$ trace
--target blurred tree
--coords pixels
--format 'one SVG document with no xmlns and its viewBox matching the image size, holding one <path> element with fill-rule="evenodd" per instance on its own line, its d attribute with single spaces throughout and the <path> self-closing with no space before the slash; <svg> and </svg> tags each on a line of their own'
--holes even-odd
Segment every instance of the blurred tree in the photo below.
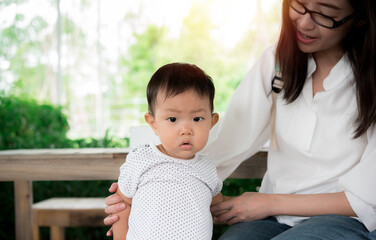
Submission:
<svg viewBox="0 0 376 240">
<path fill-rule="evenodd" d="M 56 76 L 58 59 L 57 50 L 57 36 L 56 23 L 50 19 L 57 20 L 56 0 L 44 2 L 43 9 L 49 11 L 48 15 L 44 12 L 36 13 L 32 11 L 28 12 L 23 11 L 26 7 L 31 4 L 30 1 L 9 0 L 0 3 L 0 13 L 8 12 L 9 18 L 6 23 L 0 24 L 0 61 L 2 69 L 0 67 L 0 82 L 1 90 L 0 94 L 4 95 L 6 94 L 36 99 L 41 102 L 57 103 L 57 80 Z M 61 36 L 65 41 L 66 45 L 70 46 L 71 50 L 83 48 L 85 36 L 73 21 L 63 16 L 62 21 L 64 25 Z M 83 61 L 79 56 L 72 64 L 73 65 Z M 70 89 L 66 85 L 63 93 Z M 66 68 L 71 66 L 68 60 Z M 69 76 L 66 75 L 62 77 L 66 80 Z"/>
<path fill-rule="evenodd" d="M 14 14 L 13 24 L 3 29 L 0 29 L 0 60 L 6 63 L 7 68 L 2 71 L 0 75 L 0 80 L 3 86 L 8 89 L 10 93 L 17 95 L 33 96 L 34 97 L 39 95 L 40 86 L 43 84 L 47 70 L 45 64 L 41 64 L 42 53 L 43 49 L 40 44 L 41 43 L 32 37 L 37 35 L 47 27 L 47 23 L 40 17 L 35 17 L 29 22 L 25 24 L 25 17 L 21 14 Z M 2 8 L 1 11 L 6 11 L 7 6 Z M 12 74 L 5 75 L 7 72 Z M 12 75 L 12 79 L 8 78 Z"/>
<path fill-rule="evenodd" d="M 162 65 L 171 62 L 187 62 L 195 64 L 202 68 L 212 77 L 216 87 L 216 94 L 215 103 L 216 109 L 223 112 L 237 84 L 244 75 L 244 64 L 239 64 L 239 59 L 230 57 L 234 52 L 224 49 L 219 42 L 211 37 L 211 33 L 215 27 L 212 23 L 208 15 L 210 6 L 208 2 L 204 3 L 195 2 L 190 10 L 188 15 L 184 18 L 179 36 L 175 38 L 168 37 L 168 28 L 149 25 L 143 33 L 135 34 L 135 43 L 130 46 L 127 53 L 121 56 L 119 60 L 119 73 L 122 77 L 121 86 L 121 92 L 118 87 L 111 92 L 116 92 L 121 96 L 145 98 L 145 88 L 153 72 Z M 113 86 L 119 86 L 115 82 Z"/>
<path fill-rule="evenodd" d="M 74 136 L 103 136 L 105 129 L 114 128 L 113 134 L 126 134 L 129 126 L 143 123 L 142 113 L 146 111 L 145 96 L 145 87 L 153 72 L 163 64 L 177 61 L 194 63 L 205 70 L 213 78 L 216 88 L 215 108 L 222 114 L 235 88 L 244 76 L 249 67 L 260 54 L 265 47 L 274 41 L 275 29 L 279 19 L 277 0 L 267 13 L 262 9 L 262 0 L 257 0 L 257 15 L 241 41 L 233 47 L 225 47 L 215 33 L 221 27 L 212 23 L 211 11 L 217 0 L 195 1 L 182 21 L 180 32 L 172 34 L 168 24 L 153 23 L 148 19 L 145 2 L 135 3 L 135 12 L 130 8 L 124 10 L 123 17 L 116 28 L 121 41 L 115 47 L 118 51 L 109 56 L 109 50 L 114 48 L 105 41 L 106 23 L 100 21 L 101 9 L 97 1 L 62 1 L 61 26 L 61 35 L 62 46 L 61 57 L 62 77 L 64 84 L 64 109 L 69 114 Z M 40 102 L 55 102 L 57 83 L 57 32 L 56 23 L 57 15 L 56 0 L 45 1 L 43 7 L 51 12 L 46 16 L 45 11 L 33 12 L 24 11 L 26 4 L 33 4 L 32 0 L 24 1 L 9 0 L 0 2 L 0 14 L 8 13 L 9 20 L 0 23 L 0 95 L 26 96 L 36 99 Z M 133 32 L 133 36 L 129 37 L 129 33 Z"/>
<path fill-rule="evenodd" d="M 146 86 L 151 76 L 161 63 L 159 52 L 161 51 L 162 42 L 165 41 L 165 29 L 162 27 L 158 27 L 154 25 L 149 25 L 146 29 L 144 33 L 138 34 L 133 34 L 136 40 L 134 44 L 130 45 L 128 51 L 128 55 L 122 55 L 119 60 L 119 71 L 122 75 L 122 94 L 128 97 L 145 97 L 145 92 Z"/>
</svg>

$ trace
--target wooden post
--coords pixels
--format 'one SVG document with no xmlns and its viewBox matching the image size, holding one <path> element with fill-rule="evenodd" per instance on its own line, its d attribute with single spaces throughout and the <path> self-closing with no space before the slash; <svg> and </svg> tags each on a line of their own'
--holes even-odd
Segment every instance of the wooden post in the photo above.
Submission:
<svg viewBox="0 0 376 240">
<path fill-rule="evenodd" d="M 51 240 L 64 240 L 65 238 L 65 231 L 64 227 L 56 226 L 51 226 L 50 230 L 50 234 Z"/>
<path fill-rule="evenodd" d="M 14 186 L 15 208 L 16 234 L 16 240 L 31 240 L 33 235 L 32 220 L 32 204 L 33 200 L 32 181 L 14 181 Z"/>
</svg>

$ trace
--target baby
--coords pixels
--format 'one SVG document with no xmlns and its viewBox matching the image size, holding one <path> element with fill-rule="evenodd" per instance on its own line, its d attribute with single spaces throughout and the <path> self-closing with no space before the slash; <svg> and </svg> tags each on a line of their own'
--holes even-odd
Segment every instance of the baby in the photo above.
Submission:
<svg viewBox="0 0 376 240">
<path fill-rule="evenodd" d="M 219 117 L 217 113 L 213 113 L 214 86 L 210 77 L 197 66 L 184 63 L 172 63 L 163 66 L 154 73 L 147 87 L 147 96 L 149 112 L 145 114 L 145 119 L 162 143 L 158 146 L 152 143 L 134 148 L 128 155 L 125 163 L 121 166 L 117 192 L 129 206 L 119 214 L 119 221 L 114 224 L 113 229 L 114 239 L 164 239 L 185 239 L 210 240 L 212 236 L 213 224 L 209 206 L 224 201 L 221 192 L 222 182 L 218 177 L 214 163 L 204 155 L 197 153 L 204 148 L 208 140 L 210 130 L 217 122 Z"/>
</svg>

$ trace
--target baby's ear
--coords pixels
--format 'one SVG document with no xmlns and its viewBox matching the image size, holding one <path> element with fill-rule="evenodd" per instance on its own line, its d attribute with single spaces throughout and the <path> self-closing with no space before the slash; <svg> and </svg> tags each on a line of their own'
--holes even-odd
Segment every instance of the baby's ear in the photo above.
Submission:
<svg viewBox="0 0 376 240">
<path fill-rule="evenodd" d="M 218 113 L 213 113 L 212 116 L 212 122 L 211 127 L 212 127 L 218 122 L 219 118 L 219 117 Z"/>
<path fill-rule="evenodd" d="M 149 113 L 146 113 L 144 116 L 145 121 L 147 122 L 152 129 L 156 135 L 158 135 L 157 132 L 157 130 L 155 124 L 155 120 L 153 115 Z"/>
</svg>

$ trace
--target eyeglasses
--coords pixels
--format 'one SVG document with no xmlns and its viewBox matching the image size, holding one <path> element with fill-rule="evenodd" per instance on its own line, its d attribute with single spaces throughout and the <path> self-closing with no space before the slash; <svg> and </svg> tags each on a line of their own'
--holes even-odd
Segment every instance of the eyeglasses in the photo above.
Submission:
<svg viewBox="0 0 376 240">
<path fill-rule="evenodd" d="M 316 24 L 325 28 L 332 29 L 336 28 L 342 25 L 354 16 L 354 14 L 353 13 L 349 15 L 343 19 L 337 22 L 334 18 L 330 17 L 318 12 L 310 10 L 301 3 L 296 0 L 289 0 L 288 2 L 290 7 L 296 12 L 299 14 L 304 15 L 309 12 L 311 18 Z"/>
</svg>

